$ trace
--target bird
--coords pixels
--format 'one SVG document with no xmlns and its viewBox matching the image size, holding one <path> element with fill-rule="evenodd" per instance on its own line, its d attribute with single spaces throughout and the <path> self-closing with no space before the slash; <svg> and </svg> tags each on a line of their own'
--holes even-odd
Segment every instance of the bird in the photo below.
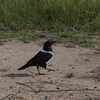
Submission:
<svg viewBox="0 0 100 100">
<path fill-rule="evenodd" d="M 52 45 L 56 43 L 56 41 L 54 40 L 49 39 L 46 41 L 45 42 L 41 50 L 39 50 L 39 52 L 33 57 L 24 65 L 21 67 L 17 69 L 19 70 L 23 70 L 32 66 L 36 66 L 37 68 L 38 74 L 41 75 L 40 71 L 40 67 L 45 68 L 43 69 L 47 69 L 47 63 L 53 56 L 52 51 L 53 53 L 52 46 Z"/>
</svg>

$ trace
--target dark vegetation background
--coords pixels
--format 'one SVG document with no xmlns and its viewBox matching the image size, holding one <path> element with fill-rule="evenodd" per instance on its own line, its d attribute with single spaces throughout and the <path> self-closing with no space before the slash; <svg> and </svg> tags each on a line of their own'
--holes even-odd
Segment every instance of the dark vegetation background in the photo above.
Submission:
<svg viewBox="0 0 100 100">
<path fill-rule="evenodd" d="M 60 39 L 69 42 L 77 44 L 81 44 L 79 45 L 84 46 L 94 47 L 94 44 L 97 44 L 99 35 L 100 27 L 100 0 L 0 0 L 0 39 L 11 38 L 15 38 L 16 36 L 18 40 L 21 40 L 25 42 L 29 42 L 35 38 L 42 37 L 44 33 L 56 38 L 59 40 Z"/>
</svg>

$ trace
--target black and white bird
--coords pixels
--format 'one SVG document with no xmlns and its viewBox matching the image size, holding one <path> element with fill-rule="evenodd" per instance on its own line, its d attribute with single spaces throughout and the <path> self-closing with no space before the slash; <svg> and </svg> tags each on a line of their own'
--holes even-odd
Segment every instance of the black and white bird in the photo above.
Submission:
<svg viewBox="0 0 100 100">
<path fill-rule="evenodd" d="M 52 55 L 53 50 L 52 49 L 52 45 L 57 41 L 51 40 L 50 39 L 46 41 L 43 46 L 41 50 L 33 57 L 23 66 L 18 69 L 19 70 L 23 70 L 31 66 L 36 66 L 39 74 L 41 74 L 39 68 L 40 70 L 40 66 L 41 67 L 45 69 L 47 68 L 47 62 L 52 58 L 53 54 Z"/>
</svg>

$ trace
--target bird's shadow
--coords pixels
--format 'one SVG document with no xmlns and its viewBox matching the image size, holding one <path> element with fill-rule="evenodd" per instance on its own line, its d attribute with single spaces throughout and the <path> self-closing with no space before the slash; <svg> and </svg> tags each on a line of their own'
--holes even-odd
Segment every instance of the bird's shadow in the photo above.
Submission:
<svg viewBox="0 0 100 100">
<path fill-rule="evenodd" d="M 3 77 L 8 77 L 12 78 L 23 77 L 34 77 L 33 74 L 22 73 L 9 73 L 11 74 L 7 74 L 0 76 Z M 36 76 L 47 75 L 47 74 L 42 73 L 38 74 L 40 73 L 35 73 L 34 75 Z"/>
<path fill-rule="evenodd" d="M 32 75 L 31 74 L 23 73 L 22 74 L 18 73 L 17 74 L 15 73 L 12 73 L 8 74 L 2 75 L 2 77 L 12 77 L 10 78 L 19 77 L 31 77 Z"/>
</svg>

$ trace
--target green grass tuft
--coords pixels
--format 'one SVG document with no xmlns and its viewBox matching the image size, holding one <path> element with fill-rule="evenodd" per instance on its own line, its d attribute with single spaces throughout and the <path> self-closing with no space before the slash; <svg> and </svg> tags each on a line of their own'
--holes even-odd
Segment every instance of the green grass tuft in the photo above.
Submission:
<svg viewBox="0 0 100 100">
<path fill-rule="evenodd" d="M 23 34 L 18 37 L 17 36 L 17 40 L 21 41 L 25 43 L 29 43 L 34 40 L 38 38 L 39 38 L 40 34 L 39 32 L 34 32 L 30 33 L 27 33 Z"/>
</svg>

